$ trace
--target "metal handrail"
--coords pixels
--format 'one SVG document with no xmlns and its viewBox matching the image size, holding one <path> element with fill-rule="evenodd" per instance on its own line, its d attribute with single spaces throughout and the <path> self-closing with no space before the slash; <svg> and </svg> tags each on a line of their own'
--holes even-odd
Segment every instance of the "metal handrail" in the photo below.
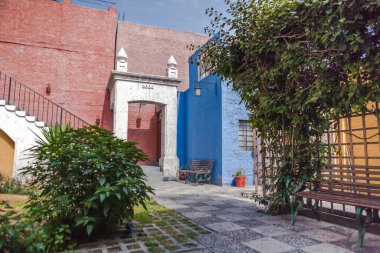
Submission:
<svg viewBox="0 0 380 253">
<path fill-rule="evenodd" d="M 8 75 L 0 71 L 0 100 L 5 100 L 7 105 L 14 105 L 20 111 L 25 111 L 28 116 L 35 116 L 37 121 L 43 121 L 47 126 L 51 126 L 57 124 L 70 126 L 77 129 L 90 124 L 75 115 L 29 87 L 19 82 Z"/>
</svg>

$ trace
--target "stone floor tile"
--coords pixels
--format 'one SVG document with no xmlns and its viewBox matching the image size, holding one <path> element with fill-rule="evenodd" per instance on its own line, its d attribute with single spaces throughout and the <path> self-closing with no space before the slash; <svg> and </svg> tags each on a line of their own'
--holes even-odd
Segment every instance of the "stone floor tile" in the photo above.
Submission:
<svg viewBox="0 0 380 253">
<path fill-rule="evenodd" d="M 232 244 L 225 247 L 217 248 L 212 248 L 213 252 L 218 253 L 254 253 L 258 253 L 258 252 L 244 245 L 240 244 Z"/>
<path fill-rule="evenodd" d="M 223 222 L 225 221 L 215 216 L 208 216 L 210 217 L 195 218 L 191 220 L 201 225 L 205 225 L 213 223 L 218 223 Z"/>
<path fill-rule="evenodd" d="M 202 206 L 198 206 L 192 207 L 195 209 L 199 211 L 205 212 L 219 210 L 219 208 L 214 206 L 209 206 L 206 205 Z"/>
<path fill-rule="evenodd" d="M 232 208 L 228 208 L 228 212 L 233 213 L 246 213 L 250 211 L 248 208 L 236 207 L 230 207 Z"/>
<path fill-rule="evenodd" d="M 191 219 L 194 218 L 198 218 L 207 217 L 211 216 L 211 215 L 205 212 L 185 212 L 181 214 L 186 217 Z"/>
<path fill-rule="evenodd" d="M 301 233 L 303 235 L 309 238 L 322 242 L 331 242 L 343 240 L 347 240 L 348 239 L 347 235 L 338 234 L 333 232 L 321 229 L 314 229 L 310 230 L 307 230 Z"/>
<path fill-rule="evenodd" d="M 222 219 L 226 221 L 234 221 L 245 220 L 246 218 L 247 217 L 237 214 L 226 214 L 222 215 L 217 215 L 217 217 Z"/>
<path fill-rule="evenodd" d="M 223 200 L 207 200 L 203 202 L 201 202 L 208 205 L 217 206 L 222 206 L 223 204 Z"/>
<path fill-rule="evenodd" d="M 323 244 L 318 244 L 302 248 L 303 251 L 307 253 L 352 253 L 354 252 L 337 246 L 332 244 L 326 243 L 321 243 Z"/>
<path fill-rule="evenodd" d="M 242 230 L 238 230 L 226 232 L 222 233 L 222 234 L 231 238 L 236 242 L 249 241 L 257 239 L 262 237 L 263 236 L 259 234 L 252 231 L 248 229 L 244 229 Z"/>
<path fill-rule="evenodd" d="M 215 231 L 220 232 L 224 232 L 236 230 L 244 229 L 244 228 L 238 225 L 231 222 L 223 222 L 219 223 L 214 223 L 206 225 L 209 228 Z"/>
<path fill-rule="evenodd" d="M 253 231 L 264 235 L 267 236 L 272 237 L 277 236 L 290 234 L 295 232 L 276 226 L 270 225 L 266 226 L 263 226 L 251 228 Z"/>
<path fill-rule="evenodd" d="M 302 234 L 290 234 L 286 235 L 283 235 L 275 237 L 274 238 L 285 243 L 286 243 L 295 247 L 300 248 L 317 244 L 320 244 L 320 242 L 306 237 L 301 235 Z"/>
<path fill-rule="evenodd" d="M 197 240 L 199 242 L 205 246 L 208 247 L 215 247 L 213 248 L 220 247 L 225 247 L 229 245 L 234 243 L 233 239 L 229 237 L 219 234 L 211 234 L 207 235 L 203 235 L 198 237 Z"/>
<path fill-rule="evenodd" d="M 234 223 L 246 228 L 251 228 L 256 227 L 269 225 L 267 224 L 266 224 L 258 220 L 254 219 L 246 219 L 244 220 L 234 221 Z"/>
<path fill-rule="evenodd" d="M 267 237 L 263 238 L 262 238 L 242 243 L 245 245 L 261 253 L 280 253 L 293 250 L 295 249 L 294 247 L 285 243 L 279 241 L 275 239 Z"/>
<path fill-rule="evenodd" d="M 231 214 L 230 212 L 229 212 L 225 209 L 220 209 L 216 210 L 208 211 L 209 214 L 216 216 L 218 215 Z"/>
<path fill-rule="evenodd" d="M 187 208 L 176 209 L 177 212 L 184 213 L 196 212 L 198 210 L 196 210 L 192 208 L 189 207 Z"/>
</svg>

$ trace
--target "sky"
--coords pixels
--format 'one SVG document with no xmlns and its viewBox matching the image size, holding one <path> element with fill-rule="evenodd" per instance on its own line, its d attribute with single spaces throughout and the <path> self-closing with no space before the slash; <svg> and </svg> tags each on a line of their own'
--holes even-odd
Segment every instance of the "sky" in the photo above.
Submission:
<svg viewBox="0 0 380 253">
<path fill-rule="evenodd" d="M 205 13 L 206 8 L 210 7 L 223 12 L 226 8 L 223 0 L 72 0 L 73 4 L 83 5 L 95 8 L 108 8 L 101 5 L 107 5 L 107 2 L 114 2 L 120 14 L 121 19 L 125 11 L 125 20 L 127 21 L 173 29 L 198 33 L 204 33 L 204 28 L 210 23 L 210 18 Z M 99 4 L 92 4 L 89 2 L 94 2 Z"/>
</svg>

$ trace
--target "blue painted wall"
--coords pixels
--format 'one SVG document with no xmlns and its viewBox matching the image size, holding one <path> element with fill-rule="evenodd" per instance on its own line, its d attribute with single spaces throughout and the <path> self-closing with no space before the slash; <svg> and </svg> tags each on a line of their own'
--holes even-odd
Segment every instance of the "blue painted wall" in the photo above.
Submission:
<svg viewBox="0 0 380 253">
<path fill-rule="evenodd" d="M 189 74 L 190 78 L 189 83 L 189 89 L 185 92 L 179 94 L 179 113 L 183 113 L 185 116 L 179 115 L 178 128 L 178 155 L 181 167 L 189 164 L 191 159 L 214 160 L 214 165 L 212 177 L 212 183 L 222 185 L 222 133 L 221 129 L 222 124 L 221 113 L 221 90 L 220 81 L 217 76 L 210 76 L 198 81 L 198 67 L 197 62 L 199 51 L 192 55 L 189 61 Z M 195 96 L 194 88 L 200 86 L 201 88 L 202 96 Z"/>
<path fill-rule="evenodd" d="M 247 183 L 253 184 L 253 156 L 252 152 L 240 151 L 238 141 L 238 136 L 239 120 L 248 120 L 248 113 L 243 104 L 239 104 L 240 100 L 239 96 L 233 91 L 215 75 L 210 75 L 198 82 L 198 68 L 197 61 L 199 52 L 197 52 L 189 58 L 189 88 L 186 92 L 178 92 L 178 147 L 177 154 L 179 158 L 181 167 L 189 164 L 191 159 L 210 159 L 214 160 L 214 165 L 212 179 L 212 184 L 223 185 L 221 184 L 229 185 L 234 184 L 232 175 L 238 167 L 246 168 L 248 179 Z M 201 88 L 201 96 L 195 96 L 194 90 L 196 86 Z"/>
<path fill-rule="evenodd" d="M 247 184 L 253 184 L 253 151 L 241 151 L 239 147 L 238 135 L 239 125 L 239 120 L 249 120 L 248 111 L 242 102 L 240 105 L 240 98 L 238 94 L 232 90 L 232 88 L 224 81 L 221 86 L 222 92 L 222 140 L 222 154 L 223 180 L 223 184 L 228 185 L 234 185 L 234 179 L 232 175 L 235 173 L 236 169 L 240 167 L 244 168 L 247 174 Z"/>
</svg>

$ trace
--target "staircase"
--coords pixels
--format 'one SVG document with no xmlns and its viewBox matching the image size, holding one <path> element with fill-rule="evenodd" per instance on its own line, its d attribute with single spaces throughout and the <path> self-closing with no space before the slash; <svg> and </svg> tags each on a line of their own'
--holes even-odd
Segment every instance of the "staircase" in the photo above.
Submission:
<svg viewBox="0 0 380 253">
<path fill-rule="evenodd" d="M 26 121 L 33 123 L 39 128 L 51 126 L 57 124 L 64 125 L 68 125 L 74 128 L 80 128 L 90 124 L 81 119 L 31 88 L 22 84 L 8 75 L 0 72 L 0 106 L 4 106 L 7 111 L 13 112 L 20 117 L 24 117 Z"/>
</svg>

